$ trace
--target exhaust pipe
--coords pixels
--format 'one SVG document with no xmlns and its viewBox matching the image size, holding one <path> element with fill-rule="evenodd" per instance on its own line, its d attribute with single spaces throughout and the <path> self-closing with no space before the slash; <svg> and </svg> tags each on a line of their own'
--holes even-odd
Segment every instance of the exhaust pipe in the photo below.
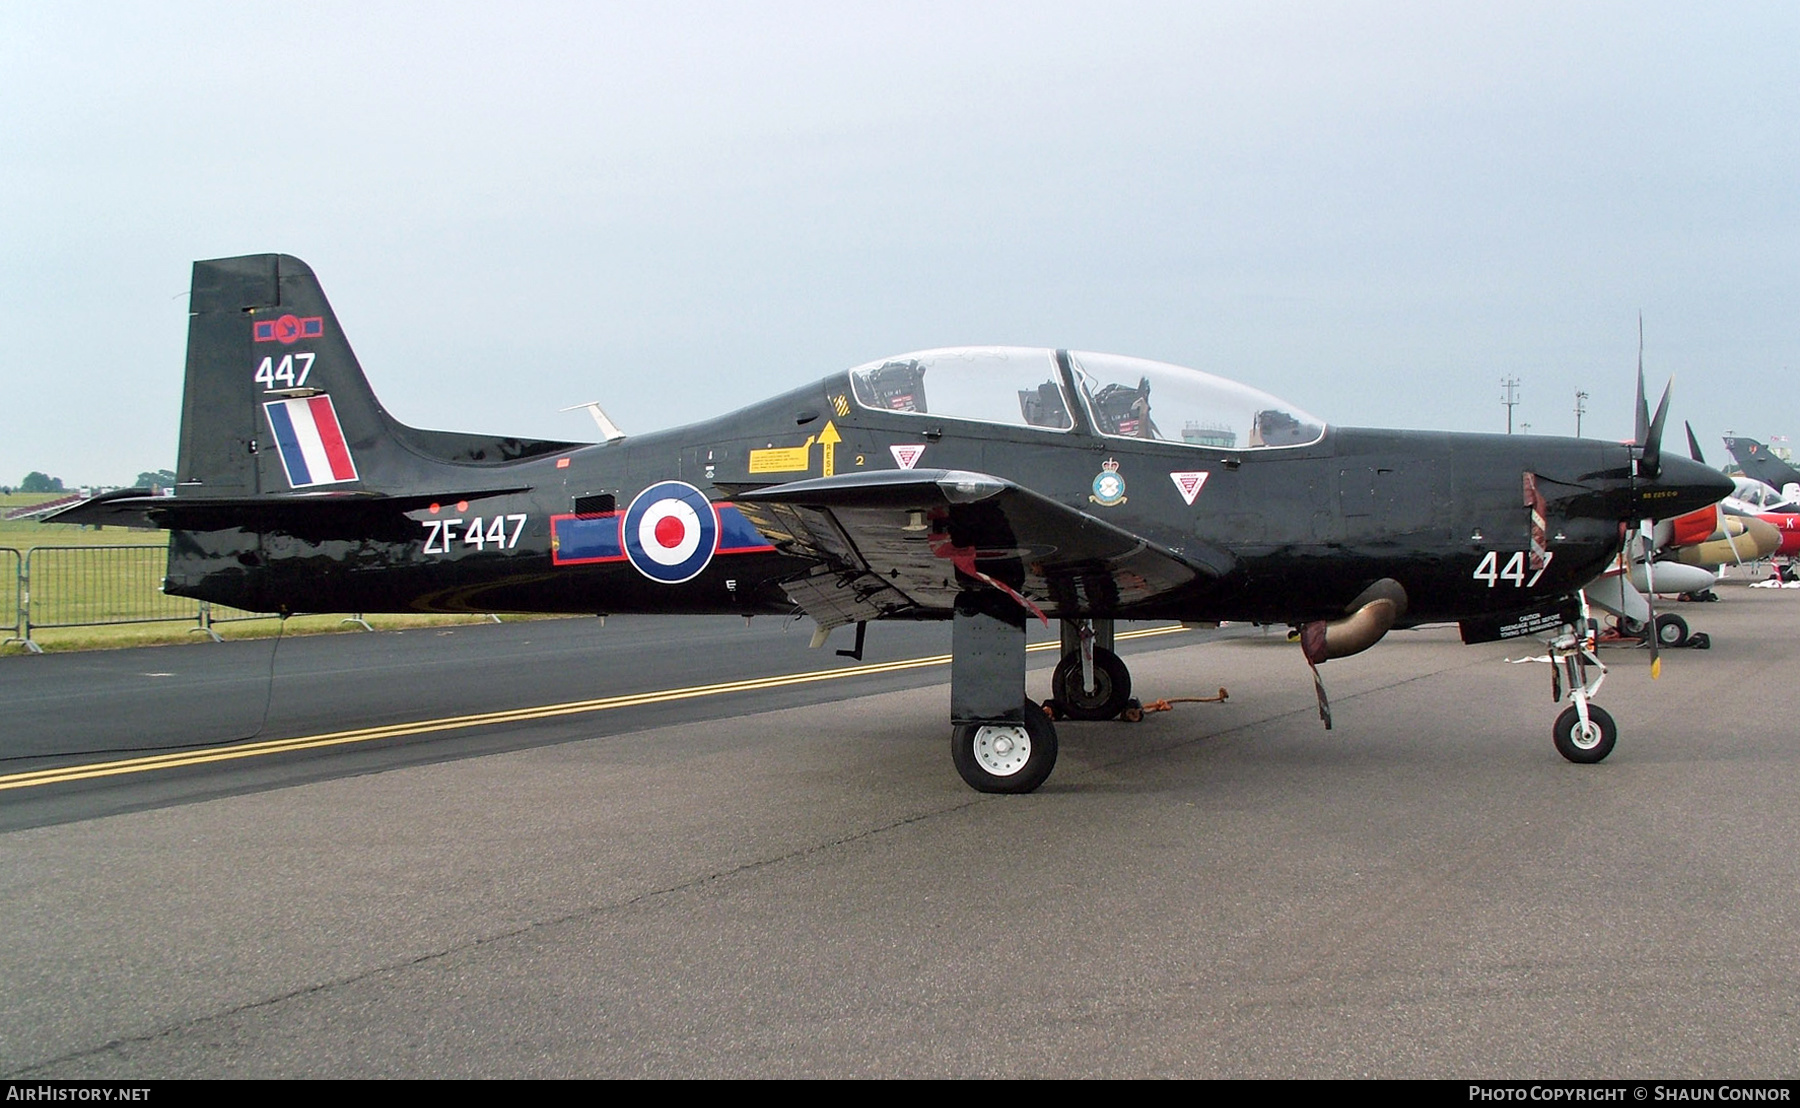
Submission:
<svg viewBox="0 0 1800 1108">
<path fill-rule="evenodd" d="M 1347 606 L 1348 616 L 1334 621 L 1314 621 L 1301 627 L 1301 645 L 1307 661 L 1315 666 L 1329 660 L 1359 653 L 1374 645 L 1404 616 L 1407 608 L 1407 598 L 1404 588 L 1392 578 L 1383 578 L 1367 588 Z"/>
</svg>

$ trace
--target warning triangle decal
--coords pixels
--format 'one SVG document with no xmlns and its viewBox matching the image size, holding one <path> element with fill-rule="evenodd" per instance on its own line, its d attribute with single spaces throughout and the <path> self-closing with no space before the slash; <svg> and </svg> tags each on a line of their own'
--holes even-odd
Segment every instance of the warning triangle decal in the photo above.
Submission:
<svg viewBox="0 0 1800 1108">
<path fill-rule="evenodd" d="M 1170 475 L 1184 501 L 1191 507 L 1209 475 L 1206 471 L 1171 472 Z"/>
<path fill-rule="evenodd" d="M 906 470 L 912 470 L 926 448 L 926 444 L 910 444 L 906 445 L 891 445 L 890 450 L 899 468 Z"/>
</svg>

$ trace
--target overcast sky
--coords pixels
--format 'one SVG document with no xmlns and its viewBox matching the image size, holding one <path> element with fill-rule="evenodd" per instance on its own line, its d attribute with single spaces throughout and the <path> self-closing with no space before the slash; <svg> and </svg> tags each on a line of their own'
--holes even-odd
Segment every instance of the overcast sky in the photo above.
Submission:
<svg viewBox="0 0 1800 1108">
<path fill-rule="evenodd" d="M 1155 357 L 1242 379 L 1339 424 L 1504 431 L 1500 378 L 1522 382 L 1516 420 L 1538 433 L 1573 434 L 1575 389 L 1591 393 L 1584 433 L 1629 438 L 1640 311 L 1653 390 L 1676 375 L 1673 433 L 1691 419 L 1712 462 L 1724 461 L 1719 434 L 1800 435 L 1800 5 L 1788 3 L 901 4 L 67 4 L 24 1 L 0 9 L 0 484 L 40 469 L 73 483 L 120 483 L 175 462 L 190 262 L 240 253 L 290 252 L 313 265 L 377 393 L 398 418 L 422 426 L 568 438 L 594 434 L 586 414 L 557 409 L 597 399 L 628 432 L 677 426 L 886 354 L 965 342 L 1061 346 Z"/>
</svg>

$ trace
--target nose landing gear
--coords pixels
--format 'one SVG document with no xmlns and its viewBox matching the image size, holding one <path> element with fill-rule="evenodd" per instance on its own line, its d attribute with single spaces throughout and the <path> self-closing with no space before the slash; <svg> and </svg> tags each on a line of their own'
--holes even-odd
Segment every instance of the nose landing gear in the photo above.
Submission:
<svg viewBox="0 0 1800 1108">
<path fill-rule="evenodd" d="M 1553 739 L 1558 752 L 1569 761 L 1584 764 L 1596 763 L 1606 758 L 1611 752 L 1616 742 L 1617 728 L 1610 714 L 1598 706 L 1590 704 L 1586 710 L 1587 719 L 1583 720 L 1576 706 L 1567 707 L 1559 716 L 1553 728 Z"/>
<path fill-rule="evenodd" d="M 1606 668 L 1595 653 L 1598 634 L 1596 621 L 1589 616 L 1586 601 L 1582 598 L 1580 619 L 1583 630 L 1579 635 L 1574 627 L 1566 624 L 1549 645 L 1553 695 L 1558 700 L 1564 699 L 1565 686 L 1570 704 L 1559 716 L 1553 728 L 1553 741 L 1559 753 L 1569 761 L 1582 764 L 1599 763 L 1611 753 L 1617 741 L 1617 727 L 1609 713 L 1591 702 L 1604 680 Z"/>
</svg>

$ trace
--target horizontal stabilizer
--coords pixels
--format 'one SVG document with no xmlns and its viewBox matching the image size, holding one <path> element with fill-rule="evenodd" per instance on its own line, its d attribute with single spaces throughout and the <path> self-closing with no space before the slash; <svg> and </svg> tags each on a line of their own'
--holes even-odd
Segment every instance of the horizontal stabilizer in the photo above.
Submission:
<svg viewBox="0 0 1800 1108">
<path fill-rule="evenodd" d="M 334 519 L 351 520 L 375 514 L 394 515 L 440 503 L 530 492 L 530 485 L 482 490 L 448 491 L 395 496 L 361 491 L 341 491 L 225 497 L 155 495 L 149 489 L 128 489 L 106 493 L 46 517 L 45 522 L 204 531 L 255 525 L 279 525 L 285 521 L 316 526 Z"/>
</svg>

